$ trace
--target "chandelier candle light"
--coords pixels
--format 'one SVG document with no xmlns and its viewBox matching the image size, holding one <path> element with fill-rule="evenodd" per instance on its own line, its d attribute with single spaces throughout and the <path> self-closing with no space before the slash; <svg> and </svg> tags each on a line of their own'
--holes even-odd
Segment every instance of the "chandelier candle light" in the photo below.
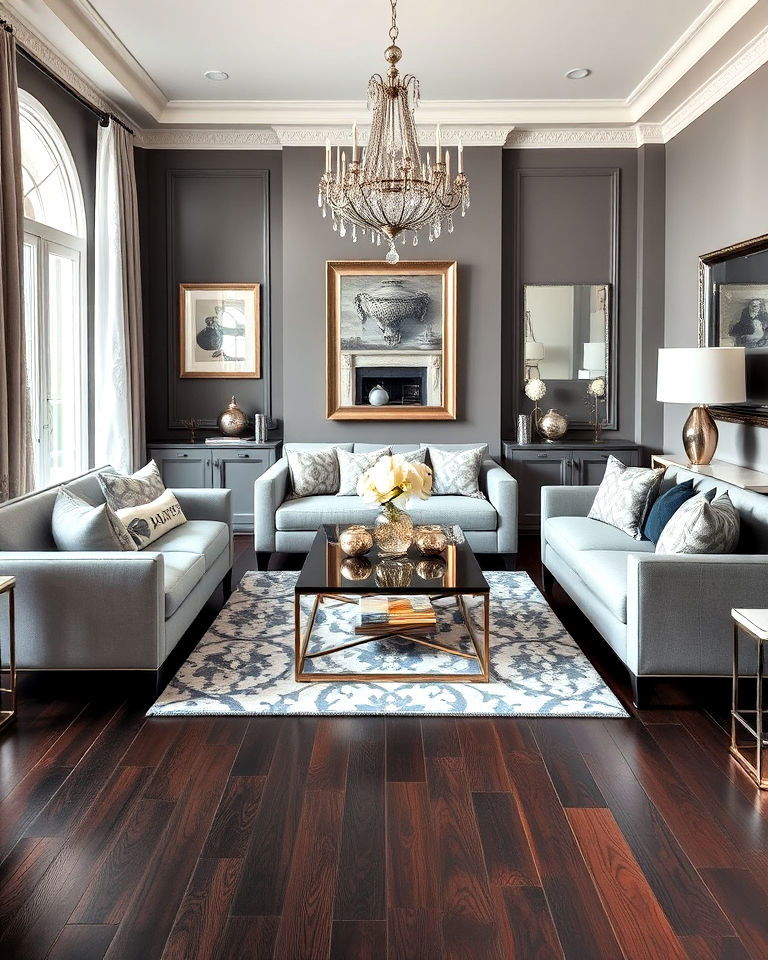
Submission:
<svg viewBox="0 0 768 960">
<path fill-rule="evenodd" d="M 469 184 L 463 170 L 463 145 L 458 144 L 456 177 L 451 181 L 449 150 L 442 148 L 440 126 L 436 127 L 434 164 L 428 151 L 424 157 L 419 150 L 414 114 L 419 98 L 419 82 L 413 75 L 400 76 L 397 65 L 403 53 L 397 43 L 396 0 L 391 0 L 392 18 L 389 34 L 391 42 L 385 51 L 385 59 L 390 65 L 385 78 L 378 74 L 371 76 L 368 87 L 368 106 L 372 115 L 367 147 L 359 151 L 357 123 L 352 124 L 351 160 L 347 166 L 347 154 L 337 146 L 335 171 L 332 166 L 331 142 L 326 140 L 325 171 L 319 183 L 318 204 L 325 218 L 330 207 L 333 228 L 342 238 L 350 227 L 353 242 L 357 242 L 357 228 L 379 246 L 383 238 L 390 245 L 385 260 L 393 265 L 401 259 L 394 244 L 402 233 L 402 244 L 406 242 L 405 232 L 412 231 L 414 247 L 418 244 L 418 232 L 426 227 L 430 241 L 440 237 L 444 220 L 449 233 L 453 231 L 453 212 L 460 208 L 463 217 L 470 205 Z"/>
</svg>

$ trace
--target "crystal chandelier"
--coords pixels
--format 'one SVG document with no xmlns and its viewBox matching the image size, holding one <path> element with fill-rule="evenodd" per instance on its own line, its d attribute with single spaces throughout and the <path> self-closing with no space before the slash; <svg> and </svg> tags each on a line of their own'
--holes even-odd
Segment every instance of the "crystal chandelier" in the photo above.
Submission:
<svg viewBox="0 0 768 960">
<path fill-rule="evenodd" d="M 389 245 L 386 261 L 393 264 L 400 260 L 394 241 L 408 230 L 413 233 L 413 246 L 418 245 L 418 232 L 426 226 L 430 242 L 441 235 L 444 219 L 448 232 L 453 232 L 453 212 L 460 207 L 463 217 L 470 204 L 468 180 L 463 171 L 463 146 L 459 141 L 456 177 L 451 179 L 449 150 L 441 150 L 440 128 L 437 124 L 434 164 L 428 151 L 424 157 L 420 154 L 413 111 L 419 100 L 419 82 L 413 75 L 400 76 L 396 65 L 403 55 L 397 41 L 396 0 L 390 0 L 392 13 L 389 35 L 391 42 L 385 51 L 385 59 L 390 65 L 385 78 L 378 74 L 372 75 L 368 87 L 368 106 L 372 114 L 368 143 L 360 158 L 356 122 L 352 126 L 351 160 L 347 166 L 346 151 L 336 150 L 336 170 L 332 169 L 331 144 L 326 140 L 325 171 L 319 183 L 318 203 L 325 218 L 330 207 L 333 229 L 343 237 L 351 227 L 352 241 L 357 242 L 357 228 L 377 245 L 384 239 Z"/>
</svg>

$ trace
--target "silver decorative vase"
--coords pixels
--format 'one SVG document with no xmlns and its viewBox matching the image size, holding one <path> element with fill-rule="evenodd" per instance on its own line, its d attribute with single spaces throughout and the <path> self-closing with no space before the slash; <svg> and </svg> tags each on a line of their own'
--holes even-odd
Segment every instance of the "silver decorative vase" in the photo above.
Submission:
<svg viewBox="0 0 768 960">
<path fill-rule="evenodd" d="M 219 431 L 226 436 L 235 437 L 241 435 L 244 431 L 247 425 L 247 417 L 245 413 L 238 405 L 233 395 L 226 409 L 219 415 L 218 422 Z"/>
<path fill-rule="evenodd" d="M 521 445 L 529 444 L 531 441 L 531 414 L 520 414 L 517 419 L 517 443 Z"/>
<path fill-rule="evenodd" d="M 381 555 L 393 557 L 405 554 L 413 542 L 414 536 L 414 525 L 410 516 L 404 511 L 396 507 L 391 503 L 387 503 L 382 506 L 382 510 L 376 518 L 373 531 L 373 536 Z"/>
<path fill-rule="evenodd" d="M 567 431 L 568 421 L 566 417 L 555 409 L 550 409 L 540 417 L 537 423 L 537 428 L 542 437 L 548 442 L 555 442 L 563 437 Z"/>
</svg>

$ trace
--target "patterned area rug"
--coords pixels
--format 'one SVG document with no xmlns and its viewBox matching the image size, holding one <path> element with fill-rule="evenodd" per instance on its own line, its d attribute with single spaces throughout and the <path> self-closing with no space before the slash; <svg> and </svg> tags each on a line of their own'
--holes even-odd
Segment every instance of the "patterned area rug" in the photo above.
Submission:
<svg viewBox="0 0 768 960">
<path fill-rule="evenodd" d="M 525 573 L 491 572 L 485 574 L 491 589 L 491 678 L 489 683 L 440 682 L 439 673 L 480 672 L 476 662 L 416 645 L 378 640 L 323 658 L 317 670 L 354 673 L 403 672 L 403 681 L 369 682 L 294 682 L 293 588 L 298 574 L 292 572 L 248 572 L 208 632 L 148 713 L 152 716 L 237 715 L 328 715 L 385 714 L 418 715 L 624 717 L 628 716 Z M 351 637 L 355 606 L 329 603 L 319 609 L 309 651 L 335 646 Z M 454 600 L 438 601 L 439 642 L 459 650 L 471 650 L 471 641 Z M 408 674 L 437 673 L 435 682 L 408 682 Z"/>
</svg>

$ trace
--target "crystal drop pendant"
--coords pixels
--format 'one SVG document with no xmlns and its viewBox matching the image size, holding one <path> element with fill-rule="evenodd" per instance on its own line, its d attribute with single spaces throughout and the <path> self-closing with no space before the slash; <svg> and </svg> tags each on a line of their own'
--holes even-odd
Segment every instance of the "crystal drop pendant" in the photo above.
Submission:
<svg viewBox="0 0 768 960">
<path fill-rule="evenodd" d="M 448 215 L 447 220 L 447 228 L 449 233 L 453 233 L 454 227 L 452 216 L 453 215 Z"/>
<path fill-rule="evenodd" d="M 399 262 L 400 258 L 393 241 L 390 239 L 390 248 L 385 257 L 386 262 L 390 264 L 395 264 Z"/>
<path fill-rule="evenodd" d="M 353 225 L 352 230 L 352 240 L 355 244 L 357 241 L 357 236 L 356 225 Z"/>
<path fill-rule="evenodd" d="M 318 190 L 318 207 L 322 207 L 322 192 Z"/>
<path fill-rule="evenodd" d="M 414 231 L 413 241 L 413 245 L 415 248 L 418 244 L 418 233 Z"/>
</svg>

